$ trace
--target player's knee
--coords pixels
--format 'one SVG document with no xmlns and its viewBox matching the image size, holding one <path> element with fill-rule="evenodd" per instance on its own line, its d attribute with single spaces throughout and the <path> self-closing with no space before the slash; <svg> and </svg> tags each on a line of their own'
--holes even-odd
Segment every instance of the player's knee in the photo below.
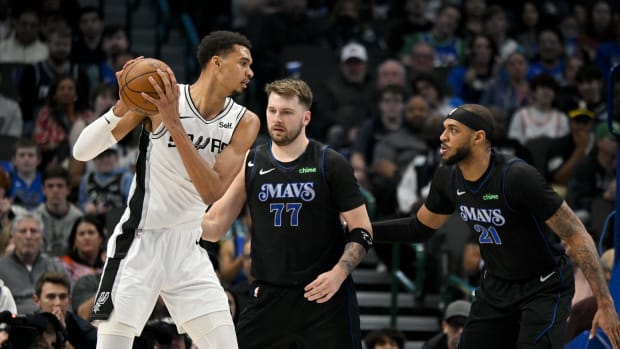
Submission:
<svg viewBox="0 0 620 349">
<path fill-rule="evenodd" d="M 101 322 L 98 326 L 98 334 L 103 335 L 110 335 L 126 337 L 132 338 L 139 335 L 138 331 L 132 326 L 125 324 L 113 320 L 111 321 L 107 321 Z"/>
<path fill-rule="evenodd" d="M 215 329 L 222 326 L 226 326 L 230 327 L 234 330 L 234 324 L 233 324 L 230 312 L 226 311 L 220 311 L 218 312 L 212 313 L 201 316 L 188 321 L 183 324 L 182 327 L 193 340 L 205 337 Z"/>
</svg>

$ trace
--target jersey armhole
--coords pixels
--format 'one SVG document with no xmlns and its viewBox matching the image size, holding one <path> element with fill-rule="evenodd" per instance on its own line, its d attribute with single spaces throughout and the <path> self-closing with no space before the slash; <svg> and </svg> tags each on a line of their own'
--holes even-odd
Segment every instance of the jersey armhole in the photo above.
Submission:
<svg viewBox="0 0 620 349">
<path fill-rule="evenodd" d="M 501 184 L 503 194 L 502 197 L 503 197 L 506 204 L 509 209 L 514 212 L 517 212 L 517 208 L 516 210 L 510 203 L 506 189 L 506 177 L 509 171 L 515 163 L 519 162 L 523 162 L 525 161 L 519 158 L 516 158 L 511 160 L 507 163 L 502 175 Z"/>
</svg>

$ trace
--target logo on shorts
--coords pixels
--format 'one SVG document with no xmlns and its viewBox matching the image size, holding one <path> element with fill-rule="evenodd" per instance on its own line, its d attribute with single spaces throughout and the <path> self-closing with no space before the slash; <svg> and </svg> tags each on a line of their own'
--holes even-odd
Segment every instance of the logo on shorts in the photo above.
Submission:
<svg viewBox="0 0 620 349">
<path fill-rule="evenodd" d="M 101 307 L 106 303 L 110 296 L 110 292 L 101 292 L 99 295 L 99 296 L 93 307 L 93 313 L 95 313 L 99 312 Z"/>
</svg>

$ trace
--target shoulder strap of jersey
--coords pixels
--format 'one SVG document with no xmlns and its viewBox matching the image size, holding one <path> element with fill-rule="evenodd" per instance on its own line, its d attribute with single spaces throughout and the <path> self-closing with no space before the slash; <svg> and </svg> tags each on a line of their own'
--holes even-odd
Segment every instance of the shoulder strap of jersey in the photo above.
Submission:
<svg viewBox="0 0 620 349">
<path fill-rule="evenodd" d="M 325 173 L 325 160 L 327 151 L 330 147 L 327 145 L 322 145 L 321 147 L 321 151 L 319 165 L 319 170 L 323 179 L 325 185 L 329 184 L 327 183 L 327 177 Z"/>
<path fill-rule="evenodd" d="M 505 179 L 508 172 L 512 166 L 513 165 L 518 162 L 525 162 L 525 161 L 519 158 L 515 157 L 515 158 L 510 159 L 506 164 L 503 171 L 501 181 L 501 185 L 502 191 L 505 195 L 501 195 L 506 203 L 507 207 L 511 209 L 512 211 L 516 211 L 516 210 L 510 203 L 506 193 L 505 183 Z"/>
</svg>

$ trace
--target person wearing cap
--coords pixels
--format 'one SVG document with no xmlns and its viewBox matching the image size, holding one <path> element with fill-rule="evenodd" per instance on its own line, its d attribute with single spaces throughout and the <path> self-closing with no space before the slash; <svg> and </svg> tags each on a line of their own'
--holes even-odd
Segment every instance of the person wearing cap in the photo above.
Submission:
<svg viewBox="0 0 620 349">
<path fill-rule="evenodd" d="M 353 143 L 356 137 L 357 131 L 364 120 L 365 115 L 358 112 L 360 106 L 364 104 L 366 96 L 370 95 L 374 87 L 368 72 L 368 53 L 364 46 L 355 42 L 351 42 L 342 47 L 340 54 L 339 74 L 328 78 L 323 89 L 316 98 L 328 119 L 329 128 L 328 133 L 339 133 L 344 135 L 342 139 L 345 146 Z"/>
<path fill-rule="evenodd" d="M 465 104 L 453 109 L 443 121 L 444 131 L 441 135 L 440 155 L 444 165 L 436 171 L 426 201 L 413 217 L 373 222 L 374 240 L 382 242 L 421 242 L 426 240 L 456 212 L 476 237 L 485 263 L 481 281 L 459 344 L 459 349 L 484 348 L 512 348 L 517 347 L 546 348 L 559 347 L 563 344 L 574 286 L 572 260 L 581 267 L 597 301 L 598 309 L 592 324 L 592 335 L 600 327 L 607 335 L 614 349 L 620 349 L 620 325 L 593 240 L 578 217 L 533 167 L 522 160 L 495 151 L 492 146 L 494 130 L 493 115 L 485 106 L 474 104 Z"/>
<path fill-rule="evenodd" d="M 563 189 L 562 192 L 565 192 L 565 188 L 572 176 L 577 163 L 587 155 L 594 145 L 594 137 L 593 130 L 595 122 L 595 117 L 593 112 L 584 108 L 577 108 L 568 111 L 570 133 L 562 137 L 553 139 L 550 144 L 546 155 L 545 168 L 545 177 L 551 183 Z"/>
<path fill-rule="evenodd" d="M 442 331 L 424 343 L 421 349 L 457 349 L 458 347 L 463 328 L 469 315 L 471 307 L 471 302 L 464 300 L 457 300 L 450 303 L 446 308 L 443 319 L 441 323 Z"/>
<path fill-rule="evenodd" d="M 618 145 L 616 138 L 609 129 L 607 123 L 600 123 L 595 127 L 594 132 L 595 145 L 588 155 L 577 164 L 567 190 L 567 201 L 585 223 L 593 227 L 598 226 L 602 228 L 602 224 L 595 224 L 600 220 L 604 220 L 609 212 L 613 209 L 613 204 L 615 200 L 616 186 L 616 157 Z M 616 134 L 620 134 L 620 125 L 614 122 L 613 126 Z M 594 206 L 598 209 L 593 210 Z"/>
</svg>

